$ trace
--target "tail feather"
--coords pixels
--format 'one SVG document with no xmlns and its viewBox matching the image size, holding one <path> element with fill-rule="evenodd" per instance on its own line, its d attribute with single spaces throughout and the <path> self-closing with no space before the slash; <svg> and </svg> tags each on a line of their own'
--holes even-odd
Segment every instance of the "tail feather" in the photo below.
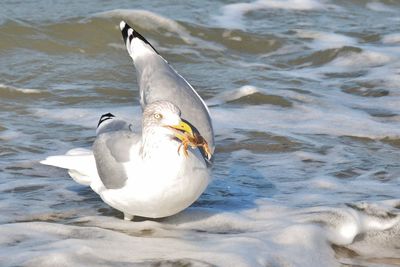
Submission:
<svg viewBox="0 0 400 267">
<path fill-rule="evenodd" d="M 73 149 L 75 150 L 68 151 L 66 155 L 51 156 L 40 162 L 42 164 L 61 168 L 69 170 L 70 176 L 77 182 L 84 185 L 90 185 L 93 179 L 98 176 L 97 171 L 95 160 L 92 152 L 88 150 L 78 149 Z"/>
</svg>

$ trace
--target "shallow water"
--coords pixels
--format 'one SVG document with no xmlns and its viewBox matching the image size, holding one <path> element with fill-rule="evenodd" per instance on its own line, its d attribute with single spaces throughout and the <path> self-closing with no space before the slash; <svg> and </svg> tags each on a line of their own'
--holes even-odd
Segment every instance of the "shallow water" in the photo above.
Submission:
<svg viewBox="0 0 400 267">
<path fill-rule="evenodd" d="M 400 198 L 400 150 L 400 2 L 388 0 L 319 1 L 315 0 L 259 0 L 254 2 L 174 1 L 118 1 L 90 1 L 83 3 L 36 1 L 3 1 L 0 10 L 0 192 L 0 266 L 6 266 L 348 266 L 400 266 Z M 209 105 L 216 133 L 216 153 L 212 183 L 198 201 L 185 211 L 170 218 L 129 222 L 121 220 L 122 214 L 106 205 L 90 189 L 75 183 L 64 170 L 39 165 L 39 161 L 50 155 L 62 154 L 73 147 L 91 147 L 99 115 L 109 111 L 138 123 L 140 113 L 135 72 L 124 46 L 117 25 L 124 18 L 152 42 L 157 49 L 197 90 Z"/>
</svg>

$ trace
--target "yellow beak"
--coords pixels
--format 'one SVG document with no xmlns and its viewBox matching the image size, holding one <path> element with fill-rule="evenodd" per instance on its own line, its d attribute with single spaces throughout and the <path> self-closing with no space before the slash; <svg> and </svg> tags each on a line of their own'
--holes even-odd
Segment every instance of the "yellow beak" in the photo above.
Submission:
<svg viewBox="0 0 400 267">
<path fill-rule="evenodd" d="M 176 130 L 178 131 L 174 131 L 175 133 L 175 137 L 182 141 L 185 139 L 187 139 L 187 137 L 185 137 L 185 133 L 189 134 L 190 137 L 194 137 L 193 132 L 193 131 L 190 125 L 185 122 L 181 120 L 178 125 L 173 125 L 168 127 Z"/>
</svg>

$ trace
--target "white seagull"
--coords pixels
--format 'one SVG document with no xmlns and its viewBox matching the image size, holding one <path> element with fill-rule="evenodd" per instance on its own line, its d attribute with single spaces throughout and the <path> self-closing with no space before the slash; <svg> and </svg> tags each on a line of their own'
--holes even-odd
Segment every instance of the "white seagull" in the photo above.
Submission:
<svg viewBox="0 0 400 267">
<path fill-rule="evenodd" d="M 123 212 L 125 220 L 131 220 L 135 215 L 151 218 L 165 217 L 178 213 L 192 204 L 203 192 L 210 181 L 211 156 L 214 151 L 214 134 L 208 109 L 204 102 L 191 85 L 168 64 L 145 38 L 121 20 L 120 27 L 124 41 L 136 68 L 140 89 L 140 99 L 143 110 L 141 131 L 135 131 L 128 122 L 118 119 L 110 113 L 104 114 L 99 120 L 96 139 L 91 150 L 78 148 L 68 151 L 66 155 L 51 156 L 40 163 L 67 169 L 70 175 L 77 183 L 90 186 L 109 205 Z M 201 135 L 210 147 L 208 152 L 202 147 L 188 147 L 187 153 L 183 153 L 186 148 L 182 145 L 186 136 L 192 137 L 196 134 Z"/>
</svg>

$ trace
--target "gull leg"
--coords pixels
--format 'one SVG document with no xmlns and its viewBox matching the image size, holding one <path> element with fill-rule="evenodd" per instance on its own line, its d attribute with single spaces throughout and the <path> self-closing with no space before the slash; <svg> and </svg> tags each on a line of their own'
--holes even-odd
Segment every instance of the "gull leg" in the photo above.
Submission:
<svg viewBox="0 0 400 267">
<path fill-rule="evenodd" d="M 131 221 L 134 217 L 135 216 L 130 214 L 124 213 L 124 220 Z"/>
</svg>

